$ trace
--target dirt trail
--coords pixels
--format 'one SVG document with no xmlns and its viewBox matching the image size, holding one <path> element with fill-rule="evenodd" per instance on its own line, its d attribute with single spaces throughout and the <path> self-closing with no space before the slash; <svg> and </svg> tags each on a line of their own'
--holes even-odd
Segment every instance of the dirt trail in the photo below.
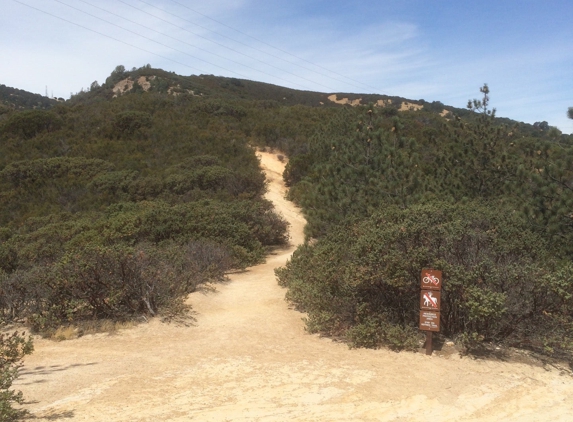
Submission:
<svg viewBox="0 0 573 422">
<path fill-rule="evenodd" d="M 273 269 L 284 264 L 294 249 L 294 245 L 270 256 L 266 263 L 232 276 L 229 283 L 217 286 L 217 292 L 191 294 L 189 300 L 197 314 L 196 325 L 187 327 L 153 321 L 113 335 L 98 334 L 58 343 L 37 339 L 35 353 L 26 359 L 26 364 L 17 386 L 31 403 L 28 407 L 42 420 L 113 421 L 406 421 L 573 421 L 573 378 L 552 368 L 547 369 L 523 364 L 473 360 L 455 355 L 441 357 L 381 350 L 349 350 L 345 345 L 305 333 L 300 313 L 289 309 L 284 299 L 285 290 L 276 285 Z M 281 174 L 284 167 L 273 154 L 261 153 L 262 164 L 270 181 L 269 198 L 290 222 L 293 245 L 302 242 L 304 220 L 296 208 L 285 200 Z"/>
</svg>

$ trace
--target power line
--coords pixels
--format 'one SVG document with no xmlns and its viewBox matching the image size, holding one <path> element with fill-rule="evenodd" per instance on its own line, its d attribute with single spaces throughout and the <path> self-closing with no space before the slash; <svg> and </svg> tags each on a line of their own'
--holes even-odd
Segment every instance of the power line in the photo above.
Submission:
<svg viewBox="0 0 573 422">
<path fill-rule="evenodd" d="M 61 4 L 99 20 L 133 34 L 155 43 L 161 46 L 169 48 L 179 53 L 183 54 L 211 65 L 243 77 L 247 77 L 239 73 L 226 68 L 215 64 L 182 51 L 155 40 L 146 36 L 133 31 L 116 24 L 75 7 L 65 3 L 59 0 L 52 0 Z"/>
<path fill-rule="evenodd" d="M 18 0 L 14 0 L 15 2 L 55 18 L 121 43 L 128 46 L 194 70 L 201 72 L 201 70 L 195 67 L 182 62 L 151 51 L 98 31 L 33 6 Z M 174 40 L 185 44 L 234 63 L 290 84 L 296 85 L 304 89 L 309 89 L 302 85 L 271 74 L 209 51 L 202 48 L 166 34 L 102 8 L 83 0 L 79 1 L 90 6 L 108 13 L 161 35 Z M 148 37 L 85 11 L 58 0 L 54 1 L 82 13 L 140 37 L 172 50 L 239 76 L 247 79 L 248 77 L 240 73 L 200 58 L 171 46 Z M 248 55 L 188 30 L 160 17 L 131 5 L 121 0 L 118 1 L 132 8 L 169 24 L 179 29 L 183 30 L 229 50 L 299 78 L 328 89 L 334 91 L 332 88 L 280 68 Z M 308 69 L 322 76 L 343 82 L 339 80 L 312 70 Z M 270 55 L 270 54 L 244 44 L 242 44 L 248 47 Z M 156 8 L 155 6 L 140 0 L 143 3 Z M 164 12 L 173 16 L 177 16 L 168 12 Z M 241 32 L 231 27 L 228 28 Z M 297 65 L 305 69 L 305 67 Z"/>
<path fill-rule="evenodd" d="M 15 2 L 40 12 L 55 18 L 74 25 L 97 34 L 121 43 L 128 46 L 153 55 L 199 72 L 200 73 L 204 73 L 202 70 L 179 61 L 137 46 L 101 32 L 87 27 L 54 14 L 30 5 L 18 0 L 12 0 Z M 246 76 L 239 73 L 211 63 L 179 50 L 151 39 L 135 32 L 127 29 L 98 17 L 68 5 L 58 0 L 53 0 L 55 1 L 77 10 L 81 12 L 101 20 L 151 41 L 189 56 L 213 65 L 242 77 L 247 78 Z M 270 75 L 273 77 L 306 89 L 306 87 L 294 82 L 286 80 L 277 76 Z"/>
<path fill-rule="evenodd" d="M 129 22 L 140 26 L 148 30 L 182 43 L 215 56 L 247 68 L 274 78 L 279 79 L 285 82 L 294 84 L 300 87 L 305 88 L 304 86 L 252 67 L 212 52 L 166 34 L 127 18 L 83 0 L 78 0 L 81 2 L 88 5 L 125 20 Z M 113 23 L 82 10 L 65 3 L 59 0 L 53 0 L 76 10 L 124 30 L 171 49 L 178 52 L 189 56 L 238 75 L 244 78 L 249 78 L 247 76 L 199 58 L 177 49 L 159 42 L 140 34 Z"/>
<path fill-rule="evenodd" d="M 172 2 L 212 21 L 217 23 L 245 36 L 290 56 L 327 71 L 344 78 L 357 83 L 365 87 L 371 88 L 377 91 L 380 89 L 351 78 L 315 63 L 293 54 L 287 51 L 282 49 L 240 30 L 215 19 L 175 0 L 169 0 Z M 236 42 L 279 59 L 295 65 L 307 70 L 317 73 L 316 71 L 289 61 L 279 56 L 276 56 L 264 51 L 256 49 L 253 47 L 243 43 L 199 25 L 195 24 L 200 27 L 208 30 L 216 34 L 232 40 Z M 151 6 L 156 7 L 142 0 L 138 0 L 141 2 Z M 344 82 L 338 79 L 327 76 L 340 82 Z M 353 84 L 349 84 L 354 86 Z"/>
<path fill-rule="evenodd" d="M 178 61 L 153 52 L 118 39 L 116 38 L 98 31 L 84 26 L 61 17 L 51 13 L 35 7 L 25 3 L 18 0 L 12 0 L 15 2 L 40 12 L 55 18 L 79 27 L 105 37 L 113 40 L 128 46 L 145 52 L 175 63 L 183 66 L 201 72 L 203 72 L 199 69 L 194 67 Z"/>
<path fill-rule="evenodd" d="M 325 74 L 293 62 L 287 60 L 282 57 L 275 55 L 263 50 L 253 47 L 238 40 L 227 36 L 218 32 L 201 25 L 188 20 L 182 17 L 159 8 L 152 4 L 142 0 L 137 0 L 142 3 L 159 10 L 167 14 L 175 17 L 193 25 L 206 30 L 227 39 L 251 49 L 270 56 L 314 73 L 327 78 L 353 86 L 357 88 L 361 88 L 356 85 Z M 193 10 L 184 5 L 181 5 L 184 7 L 207 18 L 219 23 L 219 22 L 207 16 Z M 117 0 L 119 1 L 145 13 L 149 13 L 128 4 L 121 0 Z M 201 37 L 213 42 L 226 48 L 228 47 L 204 37 Z M 230 28 L 240 33 L 244 33 L 229 26 L 222 23 L 221 24 Z M 251 56 L 245 55 L 248 57 L 266 64 L 262 61 Z M 272 47 L 294 57 L 298 57 L 274 47 Z M 324 69 L 332 73 L 337 74 L 336 72 L 323 68 Z M 355 81 L 364 86 L 368 86 L 368 85 Z M 353 80 L 342 75 L 338 75 L 348 79 Z M 326 88 L 333 89 L 320 84 L 318 84 Z M 188 31 L 193 34 L 201 36 L 193 32 Z M 250 37 L 260 42 L 257 38 Z M 185 28 L 177 27 L 181 29 L 186 30 Z M 280 70 L 284 71 L 284 69 L 278 68 Z M 300 58 L 300 60 L 307 61 L 301 58 Z M 315 66 L 322 67 L 320 66 L 315 64 Z M 314 63 L 306 61 L 312 64 Z M 292 74 L 291 72 L 286 72 Z M 264 44 L 271 45 L 266 43 Z M 244 55 L 243 53 L 239 53 Z"/>
<path fill-rule="evenodd" d="M 113 40 L 169 61 L 197 71 L 200 73 L 204 73 L 202 70 L 165 56 L 137 46 L 85 26 L 51 13 L 17 0 L 12 0 L 18 3 L 45 14 L 61 20 Z M 171 49 L 180 53 L 222 69 L 244 78 L 249 78 L 246 76 L 234 71 L 199 58 L 190 54 L 149 38 L 143 35 L 120 26 L 82 10 L 69 5 L 58 0 L 53 0 L 55 1 L 83 13 L 129 32 L 160 45 Z M 271 75 L 260 70 L 254 69 L 255 70 L 268 75 L 272 77 L 300 87 L 304 89 L 308 89 L 306 87 L 295 82 L 289 81 L 278 76 Z"/>
<path fill-rule="evenodd" d="M 254 57 L 241 52 L 218 42 L 203 36 L 171 22 L 158 16 L 136 7 L 122 0 L 116 0 L 140 12 L 156 18 L 177 28 L 183 30 L 217 45 L 253 60 L 254 60 L 276 69 L 312 83 L 312 84 L 321 86 L 329 90 L 333 88 L 317 82 L 309 79 L 263 61 Z M 183 20 L 194 25 L 197 25 L 172 13 L 164 12 L 175 17 Z M 157 9 L 157 7 L 142 1 L 142 3 L 149 5 Z"/>
</svg>

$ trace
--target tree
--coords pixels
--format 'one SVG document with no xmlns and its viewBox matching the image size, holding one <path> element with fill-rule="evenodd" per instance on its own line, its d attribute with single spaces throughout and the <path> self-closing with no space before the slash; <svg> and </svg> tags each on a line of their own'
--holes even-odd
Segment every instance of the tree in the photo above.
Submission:
<svg viewBox="0 0 573 422">
<path fill-rule="evenodd" d="M 105 85 L 109 88 L 113 87 L 116 83 L 124 79 L 127 75 L 125 67 L 122 65 L 118 65 L 111 73 L 111 74 L 106 80 Z"/>
<path fill-rule="evenodd" d="M 475 119 L 463 120 L 459 117 L 447 124 L 447 138 L 442 141 L 437 158 L 433 176 L 439 187 L 438 191 L 442 197 L 446 193 L 456 200 L 464 198 L 493 198 L 503 196 L 515 178 L 516 168 L 514 155 L 511 150 L 509 130 L 504 126 L 497 124 L 495 117 L 495 108 L 489 109 L 489 86 L 485 84 L 479 89 L 483 95 L 482 99 L 468 100 L 467 109 L 479 113 Z"/>
<path fill-rule="evenodd" d="M 52 111 L 38 110 L 27 110 L 14 114 L 7 119 L 0 130 L 0 134 L 5 133 L 25 138 L 26 139 L 30 139 L 43 132 L 52 132 L 60 129 L 63 123 L 61 117 Z"/>
<path fill-rule="evenodd" d="M 540 122 L 535 122 L 533 126 L 536 128 L 541 130 L 542 131 L 548 130 L 549 129 L 549 125 L 547 121 L 544 121 Z"/>
<path fill-rule="evenodd" d="M 308 223 L 307 234 L 316 237 L 326 233 L 330 225 L 335 224 L 351 216 L 366 217 L 378 208 L 392 204 L 405 207 L 417 199 L 423 189 L 416 141 L 402 136 L 403 125 L 397 117 L 392 118 L 390 130 L 385 130 L 382 114 L 371 105 L 362 109 L 360 119 L 355 126 L 354 131 L 339 137 L 317 137 L 314 141 L 312 154 L 324 157 L 303 182 L 308 184 L 309 190 L 302 199 L 301 204 L 308 209 L 307 214 Z"/>
<path fill-rule="evenodd" d="M 495 118 L 496 109 L 488 109 L 489 99 L 489 88 L 486 83 L 480 88 L 480 92 L 484 94 L 481 100 L 476 99 L 468 100 L 467 108 L 470 110 L 483 113 L 485 115 L 489 115 Z"/>
</svg>

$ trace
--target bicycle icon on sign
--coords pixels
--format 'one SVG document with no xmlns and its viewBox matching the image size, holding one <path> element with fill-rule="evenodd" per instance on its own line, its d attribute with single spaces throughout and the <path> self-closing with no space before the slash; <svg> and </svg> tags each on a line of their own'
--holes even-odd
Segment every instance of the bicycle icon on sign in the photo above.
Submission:
<svg viewBox="0 0 573 422">
<path fill-rule="evenodd" d="M 423 277 L 423 280 L 422 280 L 424 284 L 432 284 L 436 286 L 437 286 L 441 283 L 440 282 L 439 278 L 429 273 L 426 273 L 425 277 Z"/>
</svg>

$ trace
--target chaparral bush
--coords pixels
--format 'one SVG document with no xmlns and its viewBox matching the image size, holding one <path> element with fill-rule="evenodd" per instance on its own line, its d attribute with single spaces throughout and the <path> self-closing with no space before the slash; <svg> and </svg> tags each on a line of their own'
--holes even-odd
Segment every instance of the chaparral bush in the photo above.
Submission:
<svg viewBox="0 0 573 422">
<path fill-rule="evenodd" d="M 482 341 L 502 342 L 540 349 L 567 350 L 566 338 L 573 333 L 572 265 L 552 257 L 551 245 L 531 229 L 521 215 L 510 208 L 479 201 L 470 201 L 462 204 L 432 203 L 413 206 L 404 210 L 392 207 L 382 210 L 363 221 L 349 221 L 333 230 L 313 246 L 307 244 L 300 247 L 286 266 L 277 271 L 280 284 L 289 288 L 287 298 L 308 314 L 307 325 L 310 331 L 347 337 L 351 344 L 358 346 L 386 345 L 401 348 L 415 348 L 419 313 L 420 273 L 422 268 L 438 268 L 443 270 L 444 281 L 441 312 L 442 334 L 460 339 L 470 349 Z"/>
<path fill-rule="evenodd" d="M 13 381 L 18 377 L 19 370 L 22 366 L 21 361 L 24 356 L 32 353 L 33 349 L 32 339 L 24 334 L 26 333 L 14 332 L 10 334 L 6 333 L 0 334 L 0 422 L 9 422 L 17 420 L 26 415 L 26 411 L 22 409 L 14 408 L 14 404 L 22 404 L 24 399 L 21 392 L 11 389 Z"/>
</svg>

